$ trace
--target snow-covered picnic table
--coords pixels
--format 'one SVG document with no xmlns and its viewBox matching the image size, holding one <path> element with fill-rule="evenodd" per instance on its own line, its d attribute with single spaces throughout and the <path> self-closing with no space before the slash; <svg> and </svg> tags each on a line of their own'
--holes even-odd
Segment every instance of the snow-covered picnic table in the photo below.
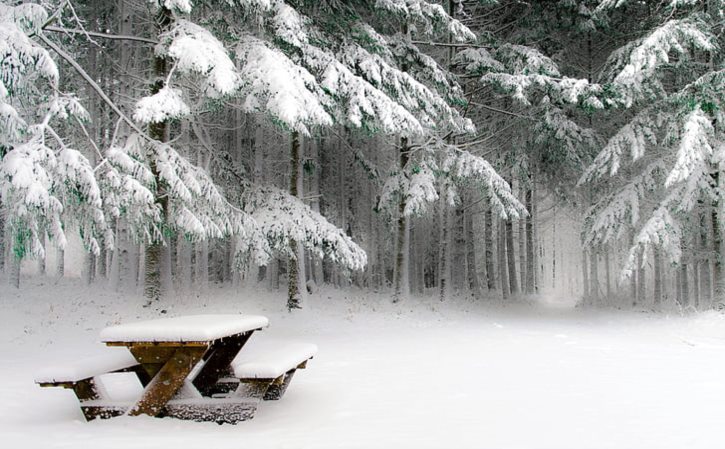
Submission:
<svg viewBox="0 0 725 449">
<path fill-rule="evenodd" d="M 252 418 L 260 401 L 279 399 L 284 393 L 296 370 L 306 367 L 306 362 L 315 355 L 317 347 L 310 344 L 269 340 L 255 343 L 254 348 L 237 357 L 254 332 L 268 326 L 268 318 L 252 315 L 192 315 L 122 324 L 105 328 L 100 335 L 102 342 L 118 349 L 109 349 L 100 357 L 76 360 L 63 366 L 50 368 L 35 379 L 40 386 L 69 388 L 73 390 L 81 403 L 81 408 L 87 419 L 105 418 L 126 414 L 131 415 L 170 416 L 185 419 L 234 423 Z M 134 371 L 145 390 L 135 402 L 116 402 L 108 397 L 101 382 L 96 382 L 100 375 Z"/>
<path fill-rule="evenodd" d="M 255 343 L 256 348 L 236 360 L 237 356 L 254 332 L 268 326 L 268 318 L 252 315 L 194 315 L 122 324 L 106 328 L 101 333 L 101 340 L 108 346 L 128 348 L 130 354 L 120 349 L 109 349 L 100 357 L 75 360 L 63 366 L 49 368 L 35 379 L 43 387 L 62 387 L 72 389 L 81 403 L 81 408 L 87 419 L 106 418 L 124 414 L 133 415 L 170 416 L 186 419 L 234 423 L 252 418 L 260 401 L 279 399 L 284 393 L 295 371 L 304 367 L 317 351 L 316 345 L 273 341 Z M 136 402 L 119 402 L 109 399 L 101 383 L 96 381 L 99 376 L 121 372 L 134 372 L 145 389 Z"/>
<path fill-rule="evenodd" d="M 193 315 L 122 324 L 106 328 L 101 333 L 101 339 L 107 346 L 123 346 L 127 348 L 149 377 L 140 379 L 145 388 L 141 397 L 128 409 L 101 400 L 84 404 L 86 415 L 112 415 L 122 412 L 132 415 L 148 414 L 152 416 L 169 415 L 190 419 L 218 419 L 225 416 L 242 418 L 247 408 L 241 399 L 236 401 L 211 397 L 220 378 L 229 374 L 230 364 L 254 332 L 268 326 L 268 318 L 252 315 Z M 194 369 L 193 380 L 190 375 Z"/>
</svg>

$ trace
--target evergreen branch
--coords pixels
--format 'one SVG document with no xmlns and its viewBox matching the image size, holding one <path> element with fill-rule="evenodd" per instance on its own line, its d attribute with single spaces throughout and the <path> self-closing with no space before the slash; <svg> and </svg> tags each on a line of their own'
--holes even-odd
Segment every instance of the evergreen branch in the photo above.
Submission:
<svg viewBox="0 0 725 449">
<path fill-rule="evenodd" d="M 112 40 L 122 40 L 142 42 L 155 45 L 159 43 L 158 41 L 137 36 L 102 33 L 71 28 L 58 27 L 54 26 L 46 26 L 43 30 L 53 32 L 75 34 L 80 34 Z"/>
<path fill-rule="evenodd" d="M 110 108 L 117 114 L 135 131 L 141 136 L 150 141 L 155 141 L 137 126 L 138 125 L 121 111 L 119 107 L 109 98 L 103 90 L 84 69 L 80 66 L 76 60 L 41 33 L 36 36 L 58 54 L 62 58 L 72 66 L 79 74 L 93 89 Z"/>
</svg>

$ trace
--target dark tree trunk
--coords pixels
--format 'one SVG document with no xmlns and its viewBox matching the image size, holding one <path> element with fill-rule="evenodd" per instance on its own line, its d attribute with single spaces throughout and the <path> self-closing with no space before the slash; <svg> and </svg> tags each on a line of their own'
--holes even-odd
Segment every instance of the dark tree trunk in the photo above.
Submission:
<svg viewBox="0 0 725 449">
<path fill-rule="evenodd" d="M 492 209 L 487 208 L 485 212 L 485 227 L 484 231 L 485 235 L 485 258 L 486 274 L 487 278 L 486 282 L 488 291 L 496 290 L 496 287 L 494 265 L 494 250 L 493 217 Z"/>
<path fill-rule="evenodd" d="M 297 259 L 300 255 L 298 251 L 298 243 L 294 240 L 290 240 L 290 251 L 293 256 L 288 257 L 287 269 L 288 273 L 288 290 L 287 307 L 289 311 L 301 308 L 301 293 L 299 289 L 299 275 L 304 276 L 304 273 L 298 273 L 298 261 Z M 290 186 L 289 191 L 292 196 L 298 196 L 298 173 L 300 158 L 299 132 L 293 130 L 291 139 L 290 170 Z"/>
<path fill-rule="evenodd" d="M 161 265 L 162 249 L 164 236 L 154 236 L 152 241 L 146 245 L 144 275 L 144 296 L 149 304 L 160 299 L 162 295 L 161 278 Z M 156 166 L 155 157 L 155 151 L 152 150 L 150 167 L 155 179 L 156 189 L 155 202 L 161 212 L 161 226 L 165 227 L 168 215 L 168 201 L 164 187 L 161 181 L 160 174 Z M 163 88 L 167 71 L 167 58 L 158 55 L 154 57 L 153 71 L 155 79 L 151 89 L 151 95 L 155 94 Z M 167 29 L 172 22 L 172 13 L 168 8 L 161 6 L 156 16 L 155 21 L 156 30 L 159 34 Z M 150 123 L 148 132 L 150 137 L 159 142 L 165 142 L 167 138 L 167 122 Z"/>
<path fill-rule="evenodd" d="M 399 302 L 408 292 L 408 286 L 404 284 L 408 283 L 407 268 L 407 241 L 408 235 L 407 217 L 405 216 L 406 200 L 405 195 L 401 195 L 398 207 L 398 215 L 397 220 L 395 256 L 394 273 L 394 287 L 393 302 Z M 408 147 L 408 139 L 402 136 L 400 140 L 399 159 L 399 169 L 401 173 L 405 173 L 405 169 L 408 163 L 409 158 Z"/>
</svg>

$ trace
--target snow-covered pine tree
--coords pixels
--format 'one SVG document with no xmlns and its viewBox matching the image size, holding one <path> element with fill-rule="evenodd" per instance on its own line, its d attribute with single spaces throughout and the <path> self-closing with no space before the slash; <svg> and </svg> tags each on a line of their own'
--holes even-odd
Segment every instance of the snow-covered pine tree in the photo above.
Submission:
<svg viewBox="0 0 725 449">
<path fill-rule="evenodd" d="M 725 78 L 719 62 L 714 59 L 719 43 L 722 5 L 714 5 L 709 2 L 672 2 L 650 17 L 635 5 L 629 5 L 629 13 L 646 17 L 645 26 L 657 18 L 658 25 L 640 29 L 641 36 L 612 53 L 602 75 L 602 82 L 608 82 L 622 106 L 636 113 L 614 133 L 582 178 L 582 182 L 607 181 L 616 193 L 601 198 L 591 212 L 586 233 L 589 242 L 605 242 L 622 233 L 625 226 L 632 226 L 636 231 L 623 271 L 623 276 L 631 276 L 645 262 L 648 248 L 664 255 L 674 264 L 681 263 L 683 242 L 694 232 L 687 228 L 701 225 L 685 218 L 694 210 L 705 207 L 712 219 L 713 269 L 716 301 L 723 301 L 721 257 L 718 249 L 722 224 L 721 153 L 723 149 L 722 109 Z M 615 17 L 618 5 L 603 2 L 600 9 Z M 687 272 L 683 270 L 679 285 L 687 285 Z M 615 218 L 627 216 L 627 220 L 619 221 Z M 681 297 L 683 304 L 689 299 Z"/>
<path fill-rule="evenodd" d="M 0 46 L 3 56 L 0 66 L 0 200 L 7 214 L 12 256 L 12 284 L 19 287 L 19 269 L 21 260 L 28 255 L 45 257 L 45 234 L 49 236 L 54 245 L 62 250 L 67 243 L 66 230 L 77 227 L 87 250 L 96 254 L 100 253 L 99 239 L 112 246 L 113 240 L 102 209 L 101 193 L 92 167 L 87 157 L 68 143 L 59 130 L 66 122 L 79 127 L 90 118 L 75 95 L 62 93 L 58 66 L 46 49 L 36 43 L 31 37 L 41 32 L 41 27 L 49 21 L 49 15 L 45 8 L 36 4 L 7 5 L 4 1 L 0 6 Z"/>
</svg>

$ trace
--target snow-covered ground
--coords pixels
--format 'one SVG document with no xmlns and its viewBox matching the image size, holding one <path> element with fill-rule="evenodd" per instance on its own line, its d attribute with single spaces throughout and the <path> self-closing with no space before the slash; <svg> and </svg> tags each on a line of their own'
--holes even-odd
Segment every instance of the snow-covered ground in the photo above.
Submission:
<svg viewBox="0 0 725 449">
<path fill-rule="evenodd" d="M 24 279 L 26 286 L 19 292 L 0 286 L 0 439 L 4 448 L 290 448 L 550 448 L 554 449 L 629 448 L 723 448 L 722 425 L 725 420 L 725 316 L 713 313 L 685 317 L 620 311 L 584 311 L 553 305 L 501 307 L 460 300 L 441 304 L 430 297 L 392 306 L 384 296 L 325 291 L 310 298 L 309 310 L 289 315 L 284 310 L 282 293 L 213 290 L 202 297 L 175 297 L 173 305 L 162 305 L 168 316 L 196 313 L 248 313 L 269 316 L 271 325 L 264 333 L 317 343 L 320 353 L 296 377 L 283 400 L 261 404 L 255 419 L 235 426 L 149 418 L 117 418 L 86 423 L 70 390 L 40 388 L 33 383 L 34 375 L 47 364 L 103 350 L 97 334 L 107 325 L 159 316 L 159 311 L 141 308 L 142 299 L 62 281 Z M 108 386 L 124 390 L 136 387 L 126 377 L 106 379 Z"/>
</svg>

